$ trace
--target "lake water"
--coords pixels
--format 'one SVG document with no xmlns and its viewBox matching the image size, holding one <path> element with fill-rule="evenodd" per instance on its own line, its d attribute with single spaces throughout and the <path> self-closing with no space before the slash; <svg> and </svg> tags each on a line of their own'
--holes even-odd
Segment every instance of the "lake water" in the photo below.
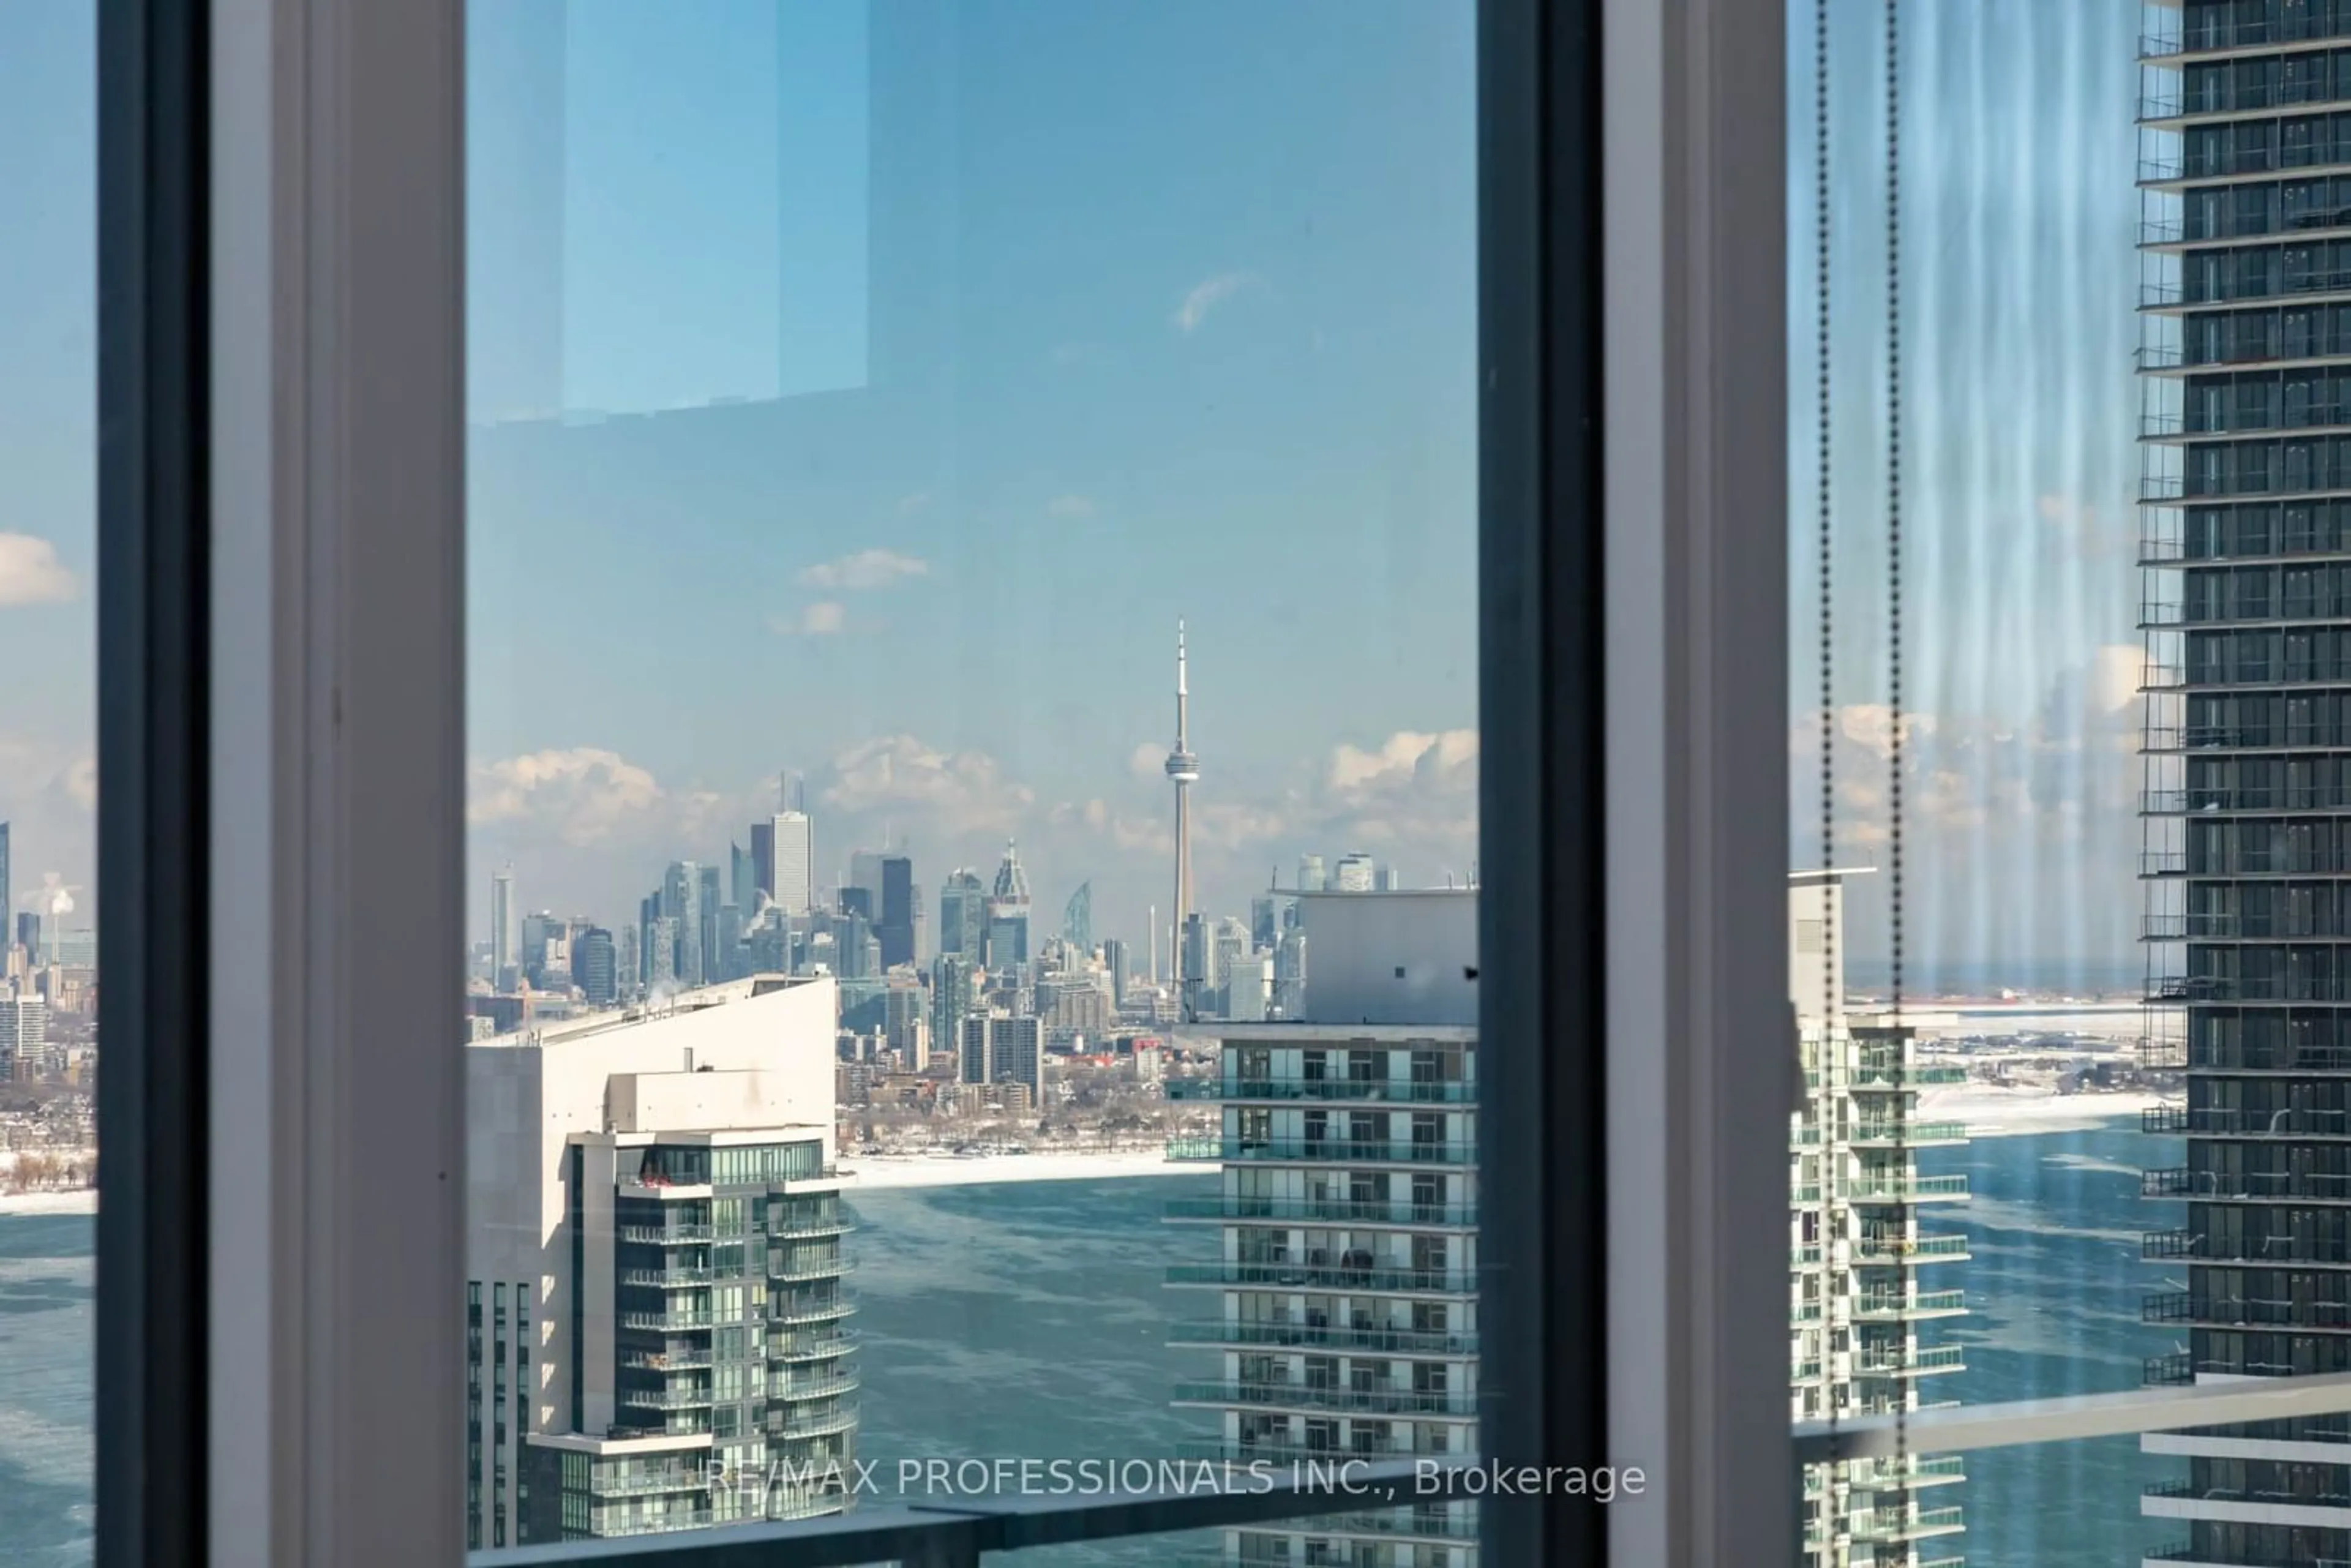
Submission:
<svg viewBox="0 0 2351 1568">
<path fill-rule="evenodd" d="M 1171 1317 L 1201 1314 L 1213 1296 L 1163 1289 L 1168 1261 L 1213 1256 L 1214 1232 L 1160 1222 L 1168 1199 L 1213 1192 L 1213 1175 L 871 1191 L 854 1197 L 862 1375 L 861 1452 L 869 1458 L 1010 1457 L 1101 1458 L 1168 1455 L 1213 1418 L 1167 1406 L 1172 1383 L 1212 1374 L 1207 1353 L 1168 1350 L 1161 1338 Z M 2138 1167 L 2177 1162 L 2178 1141 L 2144 1138 L 2133 1125 L 1991 1139 L 1921 1157 L 1929 1170 L 1969 1174 L 1976 1199 L 1934 1216 L 1935 1228 L 1970 1235 L 1973 1260 L 1927 1273 L 1931 1288 L 1964 1288 L 1972 1314 L 1937 1333 L 1968 1345 L 1968 1371 L 1933 1381 L 1934 1395 L 1974 1403 L 2137 1387 L 2142 1358 L 2175 1347 L 2173 1335 L 2140 1324 L 2140 1296 L 2164 1287 L 2162 1270 L 2138 1261 L 2138 1233 L 2170 1223 L 2176 1208 L 2138 1197 Z M 92 1221 L 85 1217 L 0 1216 L 0 1561 L 30 1568 L 79 1568 L 90 1556 Z M 2183 1461 L 2147 1458 L 2133 1437 L 1971 1455 L 1967 1483 L 1930 1494 L 1966 1506 L 1969 1531 L 1946 1546 L 1978 1568 L 2135 1568 L 2146 1549 L 2182 1532 L 2138 1518 L 2140 1487 L 2178 1471 Z M 1057 1567 L 1165 1563 L 1178 1548 L 1165 1539 L 1035 1552 L 1020 1560 Z"/>
</svg>

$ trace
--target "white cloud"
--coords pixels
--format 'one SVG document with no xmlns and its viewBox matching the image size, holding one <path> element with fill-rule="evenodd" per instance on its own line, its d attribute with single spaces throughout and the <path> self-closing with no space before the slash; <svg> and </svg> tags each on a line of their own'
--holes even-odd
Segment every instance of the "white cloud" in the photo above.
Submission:
<svg viewBox="0 0 2351 1568">
<path fill-rule="evenodd" d="M 827 806 L 851 813 L 917 811 L 927 817 L 931 827 L 950 833 L 1016 831 L 1036 800 L 1030 789 L 1007 777 L 998 761 L 982 752 L 942 750 L 903 733 L 867 740 L 832 758 L 820 797 Z"/>
<path fill-rule="evenodd" d="M 847 628 L 846 606 L 838 601 L 820 601 L 809 604 L 793 613 L 771 615 L 766 619 L 766 627 L 772 634 L 782 637 L 818 637 L 841 634 Z"/>
<path fill-rule="evenodd" d="M 68 601 L 74 597 L 78 586 L 75 575 L 59 562 L 54 544 L 47 540 L 26 534 L 0 533 L 0 604 L 8 606 Z"/>
<path fill-rule="evenodd" d="M 1069 519 L 1081 519 L 1091 518 L 1096 515 L 1096 504 L 1088 497 L 1077 494 L 1063 494 L 1053 498 L 1048 505 L 1048 513 L 1054 517 Z"/>
<path fill-rule="evenodd" d="M 1473 789 L 1479 741 L 1479 731 L 1464 728 L 1437 733 L 1397 731 L 1370 752 L 1344 743 L 1335 748 L 1327 773 L 1328 786 L 1338 796 L 1360 795 L 1404 782 L 1458 789 L 1466 777 Z"/>
<path fill-rule="evenodd" d="M 885 549 L 871 549 L 845 556 L 836 560 L 804 568 L 796 579 L 803 586 L 824 590 L 867 591 L 887 588 L 907 580 L 928 575 L 928 563 L 917 557 Z"/>
<path fill-rule="evenodd" d="M 1196 332 L 1215 308 L 1257 280 L 1246 272 L 1233 271 L 1210 276 L 1188 290 L 1172 319 L 1175 326 L 1186 334 Z"/>
<path fill-rule="evenodd" d="M 528 821 L 549 826 L 564 843 L 577 847 L 601 842 L 664 802 L 664 792 L 651 773 L 611 751 L 593 747 L 547 750 L 472 766 L 467 816 L 470 827 L 483 827 L 507 821 Z"/>
<path fill-rule="evenodd" d="M 1167 743 L 1144 741 L 1138 744 L 1129 755 L 1127 768 L 1129 774 L 1135 779 L 1156 781 L 1165 779 L 1165 763 L 1168 751 Z"/>
<path fill-rule="evenodd" d="M 85 756 L 69 764 L 64 777 L 64 785 L 68 796 L 85 810 L 94 810 L 97 800 L 97 770 L 94 758 Z"/>
</svg>

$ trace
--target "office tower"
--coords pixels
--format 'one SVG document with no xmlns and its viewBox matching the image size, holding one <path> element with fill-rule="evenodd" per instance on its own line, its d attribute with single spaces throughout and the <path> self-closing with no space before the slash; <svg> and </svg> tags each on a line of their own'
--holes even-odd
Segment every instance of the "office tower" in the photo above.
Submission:
<svg viewBox="0 0 2351 1568">
<path fill-rule="evenodd" d="M 838 1177 L 832 1170 L 834 987 L 828 981 L 760 978 L 681 996 L 642 1015 L 605 1013 L 499 1036 L 467 1047 L 468 1545 L 480 1548 L 629 1535 L 841 1511 L 845 1499 L 801 1479 L 853 1456 L 856 1418 Z"/>
<path fill-rule="evenodd" d="M 1223 960 L 1220 991 L 1221 1017 L 1231 1021 L 1263 1021 L 1270 1016 L 1273 984 L 1273 962 L 1271 954 L 1236 949 Z"/>
<path fill-rule="evenodd" d="M 755 909 L 761 886 L 754 856 L 740 846 L 729 841 L 729 900 L 747 917 Z"/>
<path fill-rule="evenodd" d="M 1030 959 L 1030 896 L 1027 875 L 1018 858 L 1016 842 L 1008 840 L 1007 850 L 996 874 L 993 890 L 987 905 L 987 928 L 986 962 L 991 972 L 1008 976 L 1019 975 Z"/>
<path fill-rule="evenodd" d="M 772 902 L 774 895 L 774 870 L 775 821 L 771 819 L 749 824 L 750 848 L 748 852 L 755 892 L 767 894 Z"/>
<path fill-rule="evenodd" d="M 515 961 L 522 980 L 534 989 L 544 988 L 550 934 L 561 928 L 550 911 L 538 911 L 524 915 L 520 922 L 520 936 Z"/>
<path fill-rule="evenodd" d="M 16 943 L 25 949 L 27 964 L 36 967 L 41 963 L 42 921 L 39 912 L 25 911 L 17 914 L 16 923 Z"/>
<path fill-rule="evenodd" d="M 1221 977 L 1217 971 L 1214 925 L 1207 918 L 1196 912 L 1187 917 L 1177 946 L 1177 970 L 1179 977 L 1179 1017 L 1186 1022 L 1206 1017 L 1215 1010 Z"/>
<path fill-rule="evenodd" d="M 1286 930 L 1275 948 L 1273 957 L 1273 990 L 1269 1016 L 1277 1019 L 1296 1019 L 1303 1016 L 1307 966 L 1307 946 L 1304 932 L 1293 926 Z"/>
<path fill-rule="evenodd" d="M 715 979 L 721 982 L 741 977 L 748 972 L 743 961 L 744 936 L 742 912 L 738 905 L 729 903 L 721 905 L 717 913 L 716 965 Z"/>
<path fill-rule="evenodd" d="M 1091 899 L 1091 883 L 1081 883 L 1065 905 L 1062 927 L 1063 939 L 1081 956 L 1092 953 L 1093 946 Z"/>
<path fill-rule="evenodd" d="M 771 822 L 770 897 L 788 914 L 803 914 L 813 907 L 814 852 L 811 819 L 802 810 L 787 810 L 776 816 Z"/>
<path fill-rule="evenodd" d="M 53 928 L 48 936 L 47 963 L 62 967 L 95 968 L 97 960 L 97 936 L 94 926 L 71 927 L 59 925 Z"/>
<path fill-rule="evenodd" d="M 855 916 L 870 921 L 873 917 L 874 906 L 869 889 L 851 883 L 835 889 L 836 914 L 845 916 Z"/>
<path fill-rule="evenodd" d="M 2351 368 L 2351 321 L 2339 305 L 2351 248 L 2322 233 L 2343 225 L 2341 183 L 2310 169 L 2336 161 L 2334 131 L 2351 99 L 2334 7 L 2188 3 L 2148 12 L 2157 36 L 2141 41 L 2142 622 L 2145 646 L 2141 861 L 2149 1009 L 2143 1063 L 2186 1071 L 2186 1105 L 2147 1112 L 2146 1130 L 2186 1136 L 2142 1174 L 2143 1192 L 2171 1206 L 2142 1244 L 2163 1282 L 2144 1309 L 2174 1339 L 2145 1369 L 2150 1384 L 2351 1370 L 2351 1236 L 2345 1228 L 2345 1113 L 2351 1082 L 2351 836 L 2338 812 L 2351 801 L 2351 716 L 2339 650 L 2351 635 L 2351 451 L 2322 429 L 2344 423 L 2343 378 Z M 2351 1447 L 2319 1448 L 2345 1425 L 2332 1417 L 2147 1440 L 2186 1462 L 2141 1508 L 2187 1531 L 2178 1555 L 2214 1563 L 2351 1559 Z"/>
<path fill-rule="evenodd" d="M 1921 1121 L 1916 1113 L 1921 1087 L 1963 1080 L 1964 1068 L 1923 1063 L 1916 1039 L 1931 1016 L 1906 1009 L 1901 1021 L 1847 1009 L 1844 970 L 1844 884 L 1852 871 L 1802 872 L 1791 877 L 1789 984 L 1797 1016 L 1805 1093 L 1791 1123 L 1791 1413 L 1796 1422 L 1915 1411 L 1937 1396 L 1928 1391 L 1938 1377 L 1964 1371 L 1959 1345 L 1922 1343 L 1922 1333 L 1965 1313 L 1960 1290 L 1921 1290 L 1924 1271 L 1967 1257 L 1965 1237 L 1925 1228 L 1935 1207 L 1967 1198 L 1966 1176 L 1920 1176 L 1915 1151 L 1965 1142 L 1962 1124 Z M 1962 1479 L 1959 1458 L 1908 1457 L 1813 1467 L 1803 1490 L 1808 1568 L 1837 1568 L 1860 1560 L 1911 1567 L 1952 1559 L 1948 1538 L 1962 1530 L 1959 1510 L 1933 1503 L 1932 1490 Z"/>
<path fill-rule="evenodd" d="M 0 821 L 0 915 L 14 910 L 10 826 L 7 821 Z"/>
<path fill-rule="evenodd" d="M 910 859 L 904 855 L 862 851 L 852 854 L 849 886 L 841 891 L 845 894 L 853 888 L 862 894 L 862 911 L 870 922 L 881 952 L 881 964 L 885 968 L 914 962 L 913 882 Z"/>
<path fill-rule="evenodd" d="M 48 1009 L 45 999 L 30 994 L 0 995 L 0 1079 L 20 1081 L 45 1074 L 47 1069 L 47 1026 Z"/>
<path fill-rule="evenodd" d="M 618 1000 L 619 957 L 611 934 L 603 928 L 590 926 L 574 941 L 572 958 L 573 977 L 590 1007 L 610 1007 Z"/>
<path fill-rule="evenodd" d="M 1124 943 L 1115 936 L 1103 939 L 1102 946 L 1104 966 L 1109 978 L 1113 1006 L 1123 1005 L 1125 998 L 1128 969 L 1128 960 Z"/>
<path fill-rule="evenodd" d="M 1203 1310 L 1182 1312 L 1172 1343 L 1214 1353 L 1214 1373 L 1175 1390 L 1178 1406 L 1215 1412 L 1217 1436 L 1182 1448 L 1185 1458 L 1268 1466 L 1479 1452 L 1477 1413 L 1476 896 L 1468 891 L 1364 896 L 1302 895 L 1301 927 L 1332 956 L 1307 997 L 1306 1021 L 1226 1026 L 1217 1078 L 1202 1086 L 1221 1107 L 1222 1129 L 1209 1154 L 1223 1163 L 1218 1194 L 1171 1203 L 1170 1218 L 1220 1227 L 1218 1261 L 1172 1266 L 1168 1283 L 1207 1291 Z M 1476 1562 L 1474 1502 L 1426 1500 L 1423 1504 L 1226 1531 L 1219 1562 L 1427 1563 L 1468 1568 Z"/>
<path fill-rule="evenodd" d="M 986 894 L 982 881 L 969 869 L 959 869 L 950 874 L 941 890 L 938 939 L 938 956 L 961 955 L 977 963 L 984 959 L 987 931 Z"/>
<path fill-rule="evenodd" d="M 1249 926 L 1237 918 L 1227 916 L 1214 922 L 1208 936 L 1215 952 L 1211 966 L 1214 977 L 1208 987 L 1216 998 L 1215 1005 L 1221 1018 L 1262 1019 L 1265 1015 L 1262 997 L 1255 999 L 1255 1011 L 1248 1010 L 1252 998 L 1234 991 L 1237 979 L 1244 994 L 1249 989 L 1250 977 L 1239 974 L 1244 961 L 1252 952 Z"/>
<path fill-rule="evenodd" d="M 1301 893 L 1326 891 L 1326 879 L 1323 860 L 1320 854 L 1301 854 L 1297 887 Z"/>
<path fill-rule="evenodd" d="M 976 1004 L 973 959 L 959 953 L 942 953 L 932 965 L 930 1040 L 935 1050 L 960 1049 L 964 1020 L 972 1014 Z"/>
<path fill-rule="evenodd" d="M 659 898 L 660 915 L 672 924 L 672 973 L 680 984 L 689 988 L 699 988 L 703 978 L 703 956 L 701 903 L 704 891 L 703 868 L 694 862 L 673 862 L 665 873 Z"/>
<path fill-rule="evenodd" d="M 1286 925 L 1285 917 L 1290 900 L 1281 894 L 1269 891 L 1252 897 L 1249 927 L 1252 947 L 1270 950 L 1276 946 Z"/>
<path fill-rule="evenodd" d="M 715 984 L 724 977 L 721 974 L 718 915 L 719 907 L 723 902 L 720 868 L 713 864 L 701 867 L 699 895 L 697 905 L 699 956 L 698 974 L 705 983 Z"/>
<path fill-rule="evenodd" d="M 1200 777 L 1198 758 L 1189 750 L 1187 670 L 1184 623 L 1179 618 L 1177 643 L 1176 707 L 1176 737 L 1164 767 L 1175 789 L 1175 863 L 1171 931 L 1176 944 L 1175 974 L 1188 1013 L 1196 998 L 1196 978 L 1183 967 L 1182 938 L 1185 926 L 1191 911 L 1192 890 L 1189 827 L 1189 790 Z"/>
<path fill-rule="evenodd" d="M 622 996 L 633 995 L 643 983 L 640 957 L 641 940 L 639 929 L 635 925 L 623 925 L 619 938 L 615 959 L 618 994 Z"/>
<path fill-rule="evenodd" d="M 649 988 L 674 988 L 677 983 L 675 963 L 678 948 L 678 925 L 674 918 L 664 915 L 653 918 L 646 926 L 643 945 L 644 984 Z"/>
<path fill-rule="evenodd" d="M 1377 892 L 1394 892 L 1401 890 L 1401 882 L 1399 873 L 1394 864 L 1381 863 L 1374 868 L 1373 889 Z"/>
<path fill-rule="evenodd" d="M 926 969 L 934 955 L 930 941 L 924 898 L 918 883 L 911 881 L 911 864 L 908 897 L 912 947 L 912 962 L 918 970 Z"/>
<path fill-rule="evenodd" d="M 1354 893 L 1368 893 L 1374 891 L 1374 864 L 1372 856 L 1357 850 L 1343 857 L 1333 870 L 1331 885 L 1337 891 Z"/>
<path fill-rule="evenodd" d="M 516 951 L 518 940 L 517 913 L 514 902 L 514 874 L 510 862 L 494 873 L 490 904 L 493 988 L 503 990 L 511 988 L 510 973 L 517 963 Z"/>
</svg>

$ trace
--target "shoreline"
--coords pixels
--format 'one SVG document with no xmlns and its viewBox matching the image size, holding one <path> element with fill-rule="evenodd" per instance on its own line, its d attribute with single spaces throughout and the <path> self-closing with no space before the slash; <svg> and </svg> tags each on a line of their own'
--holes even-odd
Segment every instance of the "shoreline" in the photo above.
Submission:
<svg viewBox="0 0 2351 1568">
<path fill-rule="evenodd" d="M 95 1215 L 98 1206 L 98 1192 L 94 1187 L 0 1195 L 0 1217 L 25 1215 Z"/>
<path fill-rule="evenodd" d="M 1214 1161 L 1171 1161 L 1157 1148 L 1108 1153 L 1039 1153 L 967 1156 L 897 1155 L 841 1157 L 839 1166 L 848 1180 L 843 1192 L 1048 1181 L 1213 1175 L 1218 1167 Z"/>
<path fill-rule="evenodd" d="M 1964 1122 L 1970 1139 L 2095 1129 L 2119 1119 L 2136 1117 L 2150 1108 L 2184 1103 L 2184 1098 L 2139 1091 L 2087 1092 L 2070 1094 L 1971 1084 L 1964 1087 L 1925 1090 L 1918 1094 L 1918 1116 Z"/>
</svg>

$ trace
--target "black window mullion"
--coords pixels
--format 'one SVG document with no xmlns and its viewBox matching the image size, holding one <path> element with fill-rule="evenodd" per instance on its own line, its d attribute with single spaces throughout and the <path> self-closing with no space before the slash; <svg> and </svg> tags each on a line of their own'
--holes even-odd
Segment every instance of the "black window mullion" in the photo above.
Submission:
<svg viewBox="0 0 2351 1568">
<path fill-rule="evenodd" d="M 99 193 L 98 934 L 100 956 L 96 1393 L 96 1562 L 99 1568 L 172 1568 L 205 1560 L 205 1375 L 207 1347 L 207 943 L 209 538 L 208 5 L 204 0 L 111 0 L 98 8 Z"/>
</svg>

